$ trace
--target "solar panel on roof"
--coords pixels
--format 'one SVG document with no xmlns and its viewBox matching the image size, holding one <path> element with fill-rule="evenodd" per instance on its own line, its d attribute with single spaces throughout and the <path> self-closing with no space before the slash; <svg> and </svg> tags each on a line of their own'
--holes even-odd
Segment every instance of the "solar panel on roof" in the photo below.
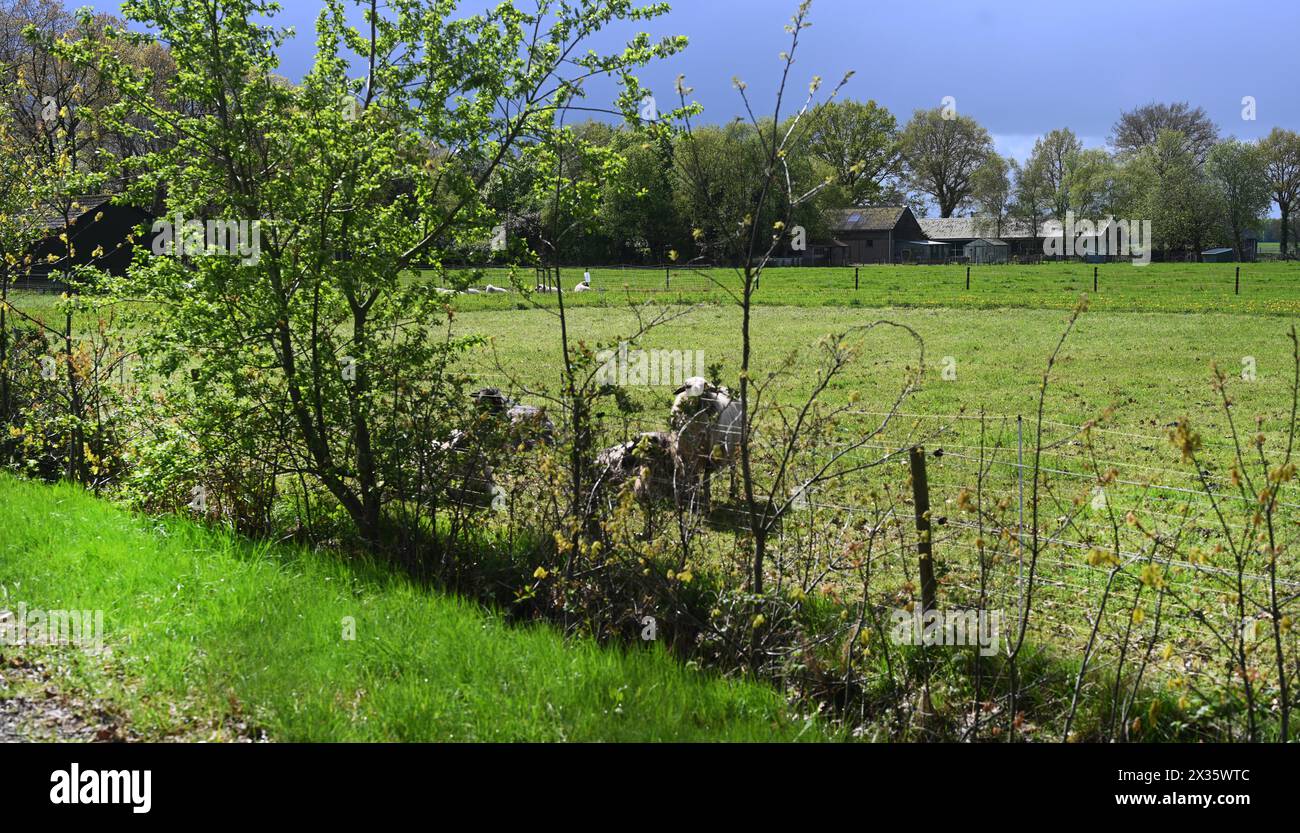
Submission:
<svg viewBox="0 0 1300 833">
<path fill-rule="evenodd" d="M 853 213 L 848 219 L 848 223 L 855 223 L 861 220 L 861 213 Z"/>
</svg>

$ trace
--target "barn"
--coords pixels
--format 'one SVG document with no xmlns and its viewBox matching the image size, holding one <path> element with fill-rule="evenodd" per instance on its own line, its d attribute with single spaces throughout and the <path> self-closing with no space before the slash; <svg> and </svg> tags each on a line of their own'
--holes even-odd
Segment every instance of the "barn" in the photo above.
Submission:
<svg viewBox="0 0 1300 833">
<path fill-rule="evenodd" d="M 149 212 L 133 206 L 114 204 L 112 195 L 83 195 L 71 198 L 65 205 L 47 210 L 38 217 L 46 233 L 26 251 L 31 265 L 27 274 L 18 276 L 15 286 L 27 285 L 36 289 L 60 288 L 60 278 L 80 266 L 93 266 L 116 276 L 125 275 L 136 245 L 148 245 L 153 236 L 147 229 L 142 236 L 138 229 L 151 218 Z"/>
<path fill-rule="evenodd" d="M 895 263 L 929 259 L 936 255 L 942 263 L 943 252 L 932 251 L 943 247 L 934 246 L 925 236 L 917 219 L 908 206 L 864 206 L 837 210 L 829 223 L 834 240 L 833 257 L 849 264 Z"/>
</svg>

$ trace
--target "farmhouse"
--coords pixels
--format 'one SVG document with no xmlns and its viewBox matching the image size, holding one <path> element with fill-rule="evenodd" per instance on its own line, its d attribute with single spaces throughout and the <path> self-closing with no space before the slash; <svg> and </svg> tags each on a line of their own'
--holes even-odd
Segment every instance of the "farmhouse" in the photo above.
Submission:
<svg viewBox="0 0 1300 833">
<path fill-rule="evenodd" d="M 39 215 L 38 222 L 46 233 L 27 250 L 31 269 L 19 276 L 16 285 L 28 284 L 36 288 L 54 287 L 61 276 L 71 273 L 77 266 L 94 266 L 115 275 L 124 275 L 131 260 L 136 242 L 148 246 L 150 234 L 140 235 L 138 229 L 150 216 L 148 212 L 137 207 L 111 204 L 112 195 L 84 195 L 73 197 L 62 210 L 50 209 Z"/>
</svg>

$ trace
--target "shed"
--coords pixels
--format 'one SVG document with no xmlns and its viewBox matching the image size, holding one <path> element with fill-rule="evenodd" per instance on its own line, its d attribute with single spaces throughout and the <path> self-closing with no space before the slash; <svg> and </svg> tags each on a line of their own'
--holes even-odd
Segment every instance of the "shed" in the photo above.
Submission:
<svg viewBox="0 0 1300 833">
<path fill-rule="evenodd" d="M 1234 250 L 1230 247 L 1216 247 L 1201 252 L 1201 260 L 1204 262 L 1232 262 L 1234 259 Z"/>
<path fill-rule="evenodd" d="M 976 238 L 963 246 L 963 254 L 969 264 L 1004 264 L 1008 262 L 1010 248 L 1008 244 L 1002 240 L 986 238 Z"/>
</svg>

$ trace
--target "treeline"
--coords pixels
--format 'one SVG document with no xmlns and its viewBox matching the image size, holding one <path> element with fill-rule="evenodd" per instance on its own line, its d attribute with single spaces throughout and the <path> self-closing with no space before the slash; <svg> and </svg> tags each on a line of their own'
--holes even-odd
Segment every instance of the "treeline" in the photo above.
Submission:
<svg viewBox="0 0 1300 833">
<path fill-rule="evenodd" d="M 1296 234 L 1295 206 L 1300 196 L 1300 134 L 1278 127 L 1257 143 L 1229 137 L 1199 106 L 1151 103 L 1120 114 L 1104 148 L 1086 148 L 1068 126 L 1046 132 L 1023 163 L 998 155 L 988 129 L 953 104 L 915 112 L 905 122 L 877 102 L 835 98 L 785 120 L 782 133 L 798 119 L 808 138 L 788 164 L 801 181 L 821 183 L 817 191 L 796 207 L 772 204 L 770 220 L 790 214 L 812 242 L 827 240 L 834 209 L 874 204 L 909 204 L 919 216 L 982 216 L 996 233 L 1009 224 L 1035 228 L 1051 217 L 1151 219 L 1157 248 L 1166 256 L 1224 244 L 1240 251 L 1252 231 L 1290 253 Z M 438 242 L 455 259 L 473 263 L 557 258 L 568 263 L 663 263 L 676 259 L 733 264 L 741 252 L 729 229 L 711 228 L 711 217 L 732 216 L 752 200 L 763 179 L 765 124 L 739 120 L 721 125 L 685 125 L 700 114 L 679 91 L 677 110 L 660 106 L 646 93 L 601 117 L 566 127 L 572 141 L 554 167 L 576 184 L 597 218 L 574 222 L 571 205 L 552 217 L 544 181 L 554 170 L 537 162 L 536 142 L 522 136 L 483 184 L 484 229 L 473 235 L 444 235 Z M 77 19 L 57 0 L 0 1 L 0 71 L 3 75 L 7 166 L 16 172 L 55 171 L 64 186 L 41 207 L 47 215 L 67 212 L 71 193 L 120 192 L 137 178 L 140 161 L 167 139 L 165 131 L 148 130 L 143 112 L 102 118 L 102 111 L 123 106 L 95 68 L 55 58 L 49 47 L 57 37 L 96 38 L 117 20 L 104 14 Z M 193 111 L 204 106 L 193 90 L 172 90 L 169 101 L 162 94 L 176 70 L 167 44 L 117 37 L 110 46 L 126 64 L 149 75 L 157 105 L 168 112 Z M 427 135 L 431 156 L 450 151 Z M 558 220 L 565 230 L 558 241 L 546 239 Z M 161 189 L 147 199 L 156 208 L 165 199 Z M 1275 205 L 1282 219 L 1266 217 Z"/>
<path fill-rule="evenodd" d="M 990 133 L 972 117 L 941 109 L 919 110 L 905 123 L 875 101 L 838 100 L 824 103 L 801 117 L 812 123 L 800 158 L 789 160 L 803 181 L 822 181 L 825 186 L 793 212 L 812 241 L 829 239 L 834 209 L 875 204 L 908 204 L 920 216 L 980 216 L 995 233 L 1011 227 L 1036 228 L 1049 219 L 1115 217 L 1152 220 L 1156 246 L 1166 257 L 1222 244 L 1241 251 L 1249 233 L 1283 242 L 1283 252 L 1295 249 L 1295 204 L 1300 190 L 1300 135 L 1278 127 L 1258 143 L 1226 137 L 1201 108 L 1184 103 L 1150 104 L 1120 114 L 1106 148 L 1087 148 L 1070 128 L 1053 129 L 1037 141 L 1024 163 L 997 154 Z M 601 202 L 600 221 L 569 236 L 562 259 L 587 263 L 660 263 L 679 258 L 733 263 L 737 251 L 701 247 L 697 241 L 724 238 L 723 230 L 708 228 L 706 219 L 747 204 L 761 179 L 762 137 L 770 128 L 745 122 L 693 128 L 688 141 L 682 131 L 648 134 L 640 125 L 616 125 L 592 120 L 572 129 L 577 140 L 614 153 L 618 165 L 594 170 L 575 163 L 566 174 L 575 180 L 589 179 Z M 494 182 L 492 201 L 512 234 L 531 250 L 548 221 L 543 201 L 530 200 L 527 174 Z M 492 256 L 485 247 L 466 259 Z M 1266 217 L 1275 204 L 1283 219 Z"/>
</svg>

